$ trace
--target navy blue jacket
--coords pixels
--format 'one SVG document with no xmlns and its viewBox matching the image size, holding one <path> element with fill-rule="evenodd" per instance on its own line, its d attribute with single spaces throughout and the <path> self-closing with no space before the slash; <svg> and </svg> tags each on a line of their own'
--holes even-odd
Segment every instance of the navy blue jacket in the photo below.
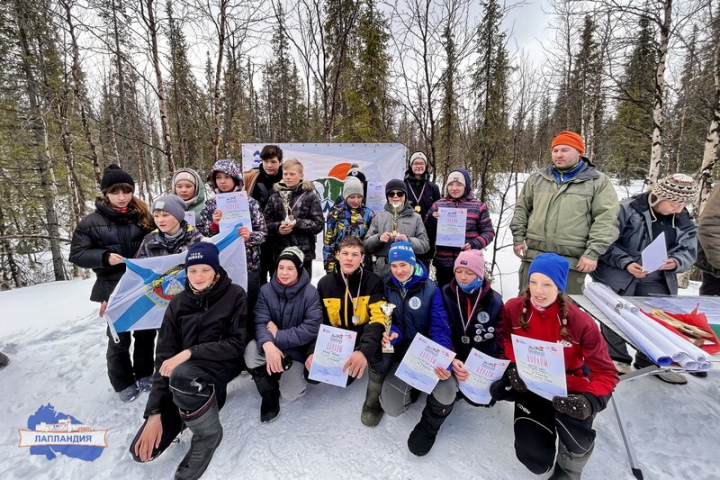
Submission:
<svg viewBox="0 0 720 480">
<path fill-rule="evenodd" d="M 453 345 L 457 354 L 456 358 L 465 362 L 472 348 L 495 358 L 504 358 L 504 343 L 502 334 L 503 326 L 502 313 L 503 305 L 502 296 L 491 288 L 489 283 L 485 281 L 479 291 L 472 295 L 465 294 L 462 290 L 458 290 L 457 282 L 454 278 L 450 284 L 443 286 L 442 293 L 444 303 L 448 313 Z M 463 328 L 463 321 L 467 320 L 468 311 L 472 310 L 479 294 L 481 298 L 466 333 Z M 470 337 L 470 343 L 466 344 L 461 341 L 464 334 Z M 463 310 L 463 316 L 461 319 L 458 307 L 458 296 Z"/>
<path fill-rule="evenodd" d="M 396 305 L 392 319 L 393 331 L 400 335 L 394 343 L 396 345 L 394 357 L 399 360 L 405 353 L 417 333 L 424 335 L 444 347 L 453 350 L 450 328 L 440 289 L 435 282 L 429 279 L 426 267 L 420 261 L 417 265 L 421 268 L 421 273 L 416 271 L 406 285 L 406 292 L 403 296 L 401 285 L 394 276 L 390 275 L 384 279 L 385 287 L 385 294 L 388 302 Z"/>
<path fill-rule="evenodd" d="M 310 282 L 309 276 L 305 270 L 301 269 L 301 276 L 293 286 L 282 286 L 275 277 L 268 283 L 261 287 L 254 312 L 255 332 L 258 348 L 261 353 L 264 342 L 273 342 L 284 354 L 292 356 L 295 361 L 304 362 L 307 355 L 307 346 L 315 341 L 323 318 L 322 304 L 317 290 Z M 267 324 L 272 320 L 279 329 L 275 339 L 267 329 Z"/>
</svg>

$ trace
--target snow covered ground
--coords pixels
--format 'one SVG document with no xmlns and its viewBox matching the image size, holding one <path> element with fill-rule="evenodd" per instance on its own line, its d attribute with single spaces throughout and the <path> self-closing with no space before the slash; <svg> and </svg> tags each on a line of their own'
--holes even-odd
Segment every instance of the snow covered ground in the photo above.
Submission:
<svg viewBox="0 0 720 480">
<path fill-rule="evenodd" d="M 146 465 L 136 464 L 126 450 L 141 423 L 147 393 L 131 404 L 122 404 L 112 390 L 106 375 L 104 354 L 106 343 L 104 322 L 97 318 L 97 305 L 88 300 L 93 279 L 46 284 L 0 293 L 0 349 L 11 357 L 12 363 L 0 372 L 0 479 L 67 479 L 74 478 L 169 479 L 189 446 L 189 432 L 158 459 Z M 406 438 L 419 419 L 425 395 L 400 418 L 385 417 L 377 428 L 364 428 L 359 419 L 366 383 L 366 377 L 344 389 L 326 385 L 309 386 L 305 396 L 292 404 L 283 403 L 279 419 L 267 425 L 259 422 L 260 398 L 247 373 L 230 383 L 227 403 L 220 416 L 226 433 L 204 478 L 295 479 L 336 478 L 361 479 L 535 479 L 513 456 L 512 405 L 503 401 L 491 409 L 474 408 L 461 401 L 443 427 L 432 452 L 420 459 L 407 452 Z M 720 464 L 717 449 L 720 444 L 720 374 L 716 369 L 705 379 L 690 377 L 688 386 L 671 386 L 647 376 L 620 384 L 615 394 L 646 479 L 716 479 Z M 94 463 L 60 455 L 52 460 L 30 454 L 27 448 L 18 448 L 18 431 L 39 407 L 49 403 L 61 411 L 108 432 L 108 447 Z M 598 415 L 595 425 L 598 434 L 595 452 L 585 471 L 584 479 L 631 479 L 632 475 L 614 414 L 611 407 Z M 516 294 L 518 261 L 507 247 L 499 252 L 496 286 L 507 300 Z M 323 267 L 316 261 L 313 278 L 318 279 Z M 501 226 L 499 242 L 507 232 Z"/>
</svg>

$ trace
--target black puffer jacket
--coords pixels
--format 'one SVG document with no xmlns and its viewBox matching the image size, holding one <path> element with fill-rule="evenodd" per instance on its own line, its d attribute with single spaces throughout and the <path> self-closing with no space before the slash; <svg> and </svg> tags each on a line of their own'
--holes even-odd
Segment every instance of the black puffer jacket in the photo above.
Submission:
<svg viewBox="0 0 720 480">
<path fill-rule="evenodd" d="M 153 376 L 153 383 L 144 416 L 160 413 L 163 405 L 169 405 L 168 401 L 172 394 L 169 389 L 169 378 L 159 375 L 159 369 L 163 362 L 186 349 L 191 350 L 191 360 L 205 360 L 217 363 L 240 363 L 242 359 L 246 343 L 247 301 L 245 290 L 240 286 L 232 284 L 225 271 L 221 268 L 219 280 L 210 291 L 199 295 L 193 293 L 187 285 L 185 290 L 171 300 L 164 315 L 155 353 L 155 372 Z"/>
<path fill-rule="evenodd" d="M 134 258 L 144 237 L 148 232 L 138 225 L 139 215 L 137 211 L 131 209 L 126 213 L 119 212 L 106 205 L 101 198 L 96 198 L 96 211 L 86 216 L 78 225 L 74 232 L 70 250 L 69 260 L 80 267 L 93 269 L 97 276 L 90 298 L 91 301 L 102 302 L 108 300 L 117 283 L 124 273 L 126 268 L 124 263 L 113 266 L 109 265 L 108 260 L 110 253 L 116 253 L 126 258 Z"/>
<path fill-rule="evenodd" d="M 287 235 L 280 234 L 279 229 L 281 223 L 288 214 L 280 192 L 288 190 L 282 183 L 275 184 L 275 192 L 270 196 L 264 211 L 269 240 L 272 246 L 274 264 L 284 248 L 291 246 L 298 246 L 305 256 L 305 260 L 316 259 L 315 251 L 317 234 L 323 231 L 325 221 L 320 200 L 311 181 L 304 181 L 292 189 L 289 199 L 289 205 L 297 222 L 292 232 Z"/>
</svg>

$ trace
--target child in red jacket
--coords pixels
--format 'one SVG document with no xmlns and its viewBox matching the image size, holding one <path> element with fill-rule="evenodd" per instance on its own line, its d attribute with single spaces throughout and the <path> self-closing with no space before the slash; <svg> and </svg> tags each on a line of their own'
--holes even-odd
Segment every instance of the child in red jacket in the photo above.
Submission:
<svg viewBox="0 0 720 480">
<path fill-rule="evenodd" d="M 555 469 L 550 479 L 578 478 L 592 453 L 596 434 L 592 427 L 595 415 L 605 407 L 618 380 L 618 374 L 607 352 L 607 347 L 594 320 L 569 301 L 564 294 L 569 270 L 568 259 L 553 253 L 543 253 L 534 259 L 529 269 L 529 285 L 523 296 L 509 300 L 503 309 L 505 354 L 512 361 L 503 378 L 490 388 L 495 400 L 515 400 L 515 417 L 514 426 L 516 456 L 527 468 L 538 475 L 548 472 L 555 462 Z M 544 341 L 562 343 L 564 351 L 568 397 L 554 397 L 552 401 L 543 398 L 528 390 L 517 372 L 511 334 Z M 560 438 L 557 460 L 555 446 L 558 434 Z"/>
</svg>

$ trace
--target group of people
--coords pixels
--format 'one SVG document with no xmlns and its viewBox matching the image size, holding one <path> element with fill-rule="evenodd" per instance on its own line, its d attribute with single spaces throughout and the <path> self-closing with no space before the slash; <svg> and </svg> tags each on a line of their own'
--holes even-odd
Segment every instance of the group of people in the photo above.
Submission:
<svg viewBox="0 0 720 480">
<path fill-rule="evenodd" d="M 74 234 L 69 260 L 98 274 L 90 299 L 101 303 L 101 316 L 111 293 L 125 270 L 124 259 L 186 252 L 187 288 L 169 303 L 157 340 L 155 329 L 121 334 L 119 344 L 109 339 L 107 360 L 110 383 L 123 401 L 131 401 L 142 391 L 150 391 L 142 425 L 129 448 L 134 459 L 143 463 L 157 457 L 186 426 L 194 433 L 189 451 L 176 471 L 176 478 L 200 478 L 222 438 L 219 410 L 226 401 L 227 384 L 245 369 L 249 372 L 261 397 L 260 422 L 270 422 L 280 415 L 280 398 L 290 401 L 300 398 L 312 382 L 308 376 L 321 323 L 357 332 L 355 349 L 343 368 L 351 382 L 367 373 L 368 383 L 359 419 L 365 426 L 378 426 L 384 414 L 399 416 L 418 399 L 419 392 L 393 374 L 418 332 L 457 354 L 450 367 L 434 370 L 439 382 L 427 399 L 419 422 L 409 434 L 407 444 L 410 452 L 421 457 L 431 450 L 441 426 L 458 400 L 468 401 L 457 387 L 470 376 L 464 364 L 472 349 L 512 361 L 505 374 L 491 389 L 492 405 L 501 400 L 515 401 L 515 448 L 518 459 L 537 475 L 553 470 L 552 479 L 578 478 L 594 447 L 593 419 L 606 405 L 619 377 L 597 325 L 565 296 L 581 291 L 586 272 L 624 292 L 664 284 L 672 294 L 674 274 L 687 268 L 695 256 L 695 230 L 683 207 L 693 190 L 680 174 L 668 177 L 620 211 L 613 184 L 586 159 L 581 136 L 564 131 L 552 141 L 552 165 L 527 179 L 511 224 L 516 252 L 522 259 L 520 296 L 505 303 L 486 279 L 483 250 L 496 236 L 486 205 L 473 196 L 475 184 L 467 170 L 456 169 L 447 176 L 443 193 L 429 178 L 427 157 L 420 151 L 411 156 L 406 178 L 387 181 L 385 209 L 374 213 L 365 206 L 364 174 L 353 167 L 344 183 L 342 195 L 324 219 L 320 201 L 297 159 L 283 160 L 282 150 L 273 144 L 262 148 L 260 166 L 244 173 L 234 160 L 218 160 L 206 178 L 215 194 L 246 190 L 253 228 L 239 227 L 247 251 L 248 290 L 233 284 L 220 263 L 217 246 L 202 239 L 219 233 L 222 215 L 214 198 L 206 199 L 199 173 L 181 168 L 172 177 L 173 194 L 158 198 L 149 208 L 134 196 L 134 179 L 115 164 L 105 168 L 95 212 L 81 221 Z M 546 400 L 527 389 L 516 368 L 511 334 L 563 344 L 569 396 Z M 467 209 L 465 242 L 460 248 L 435 244 L 439 208 Z M 643 274 L 638 252 L 661 232 L 665 232 L 670 259 L 660 274 Z M 324 230 L 324 275 L 314 287 L 311 282 L 316 236 Z M 387 302 L 395 305 L 388 330 L 382 308 Z M 186 221 L 186 212 L 195 212 L 196 228 Z M 393 353 L 384 353 L 383 345 L 393 345 Z M 432 262 L 436 270 L 435 281 L 429 275 Z"/>
</svg>

